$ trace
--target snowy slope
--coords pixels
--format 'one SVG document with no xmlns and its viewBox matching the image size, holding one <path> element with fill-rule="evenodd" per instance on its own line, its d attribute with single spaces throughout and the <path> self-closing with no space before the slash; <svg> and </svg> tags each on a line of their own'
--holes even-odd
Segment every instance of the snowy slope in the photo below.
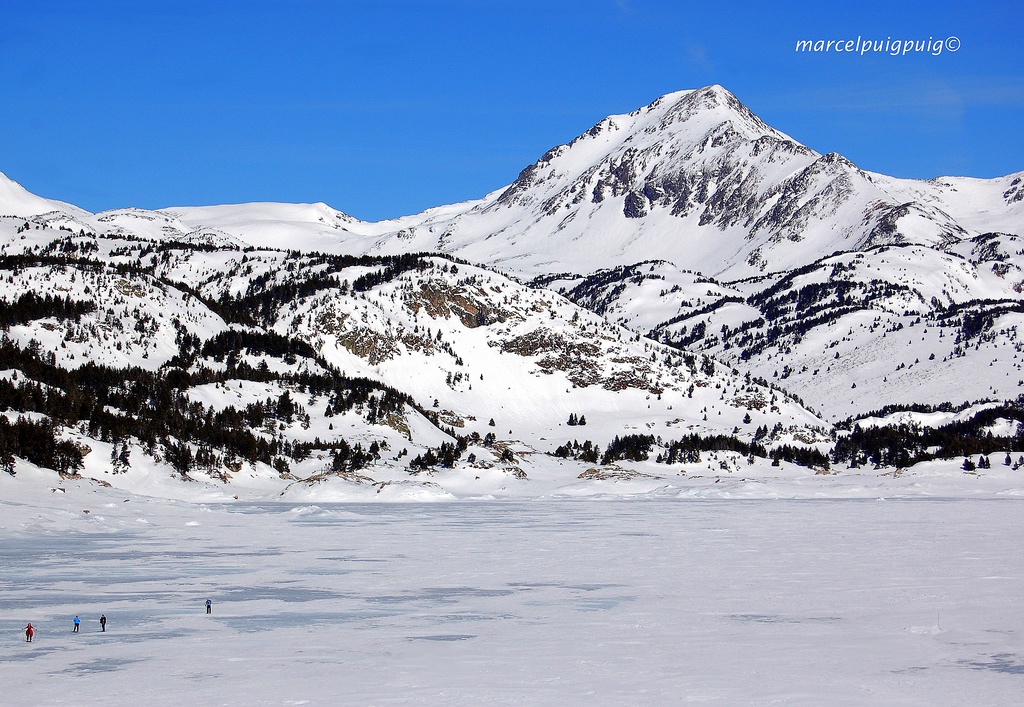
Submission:
<svg viewBox="0 0 1024 707">
<path fill-rule="evenodd" d="M 544 282 L 585 306 L 597 309 L 610 319 L 686 349 L 705 351 L 742 370 L 778 383 L 833 419 L 866 413 L 889 404 L 958 402 L 983 399 L 1013 399 L 1022 393 L 1019 331 L 1024 304 L 1019 297 L 1024 281 L 1021 238 L 1008 235 L 988 235 L 958 242 L 940 250 L 921 245 L 879 246 L 866 251 L 836 254 L 786 274 L 727 284 L 680 271 L 663 262 L 603 271 L 584 278 L 563 278 Z"/>
<path fill-rule="evenodd" d="M 4 216 L 16 216 L 21 218 L 54 213 L 64 213 L 71 217 L 85 217 L 89 216 L 88 212 L 69 204 L 40 197 L 30 193 L 19 184 L 0 172 L 0 213 Z"/>
<path fill-rule="evenodd" d="M 494 432 L 549 452 L 571 432 L 605 440 L 628 431 L 657 429 L 667 436 L 685 420 L 687 429 L 728 433 L 741 424 L 749 406 L 734 402 L 749 394 L 779 406 L 773 414 L 765 407 L 763 420 L 755 412 L 753 425 L 814 426 L 822 423 L 779 393 L 746 383 L 741 376 L 699 356 L 692 357 L 642 339 L 549 291 L 528 288 L 495 272 L 442 259 L 427 259 L 415 268 L 357 292 L 330 287 L 288 301 L 265 322 L 271 330 L 308 341 L 328 362 L 349 374 L 368 377 L 410 393 L 419 403 L 437 410 L 448 423 L 463 432 Z M 302 258 L 282 260 L 274 253 L 247 254 L 246 261 L 224 269 L 215 280 L 198 276 L 190 283 L 184 275 L 208 272 L 201 262 L 212 259 L 221 264 L 220 254 L 192 250 L 167 266 L 172 276 L 215 296 L 225 291 L 242 292 L 239 282 L 258 278 L 263 289 L 302 283 L 301 276 L 325 276 L 324 268 Z M 330 271 L 330 278 L 353 284 L 360 278 L 383 270 L 358 265 Z M 590 425 L 575 431 L 565 429 L 570 414 L 585 415 Z"/>
</svg>

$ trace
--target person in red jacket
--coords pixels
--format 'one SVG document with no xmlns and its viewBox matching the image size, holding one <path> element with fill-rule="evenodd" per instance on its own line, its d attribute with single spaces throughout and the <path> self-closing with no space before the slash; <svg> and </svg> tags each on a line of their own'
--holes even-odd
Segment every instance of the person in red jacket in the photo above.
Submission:
<svg viewBox="0 0 1024 707">
<path fill-rule="evenodd" d="M 27 642 L 32 642 L 35 632 L 33 626 L 29 622 L 25 629 L 26 639 Z"/>
</svg>

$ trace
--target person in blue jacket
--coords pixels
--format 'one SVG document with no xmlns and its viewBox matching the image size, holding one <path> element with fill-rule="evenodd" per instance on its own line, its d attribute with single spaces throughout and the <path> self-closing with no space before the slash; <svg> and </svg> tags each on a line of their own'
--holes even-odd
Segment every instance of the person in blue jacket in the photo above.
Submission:
<svg viewBox="0 0 1024 707">
<path fill-rule="evenodd" d="M 212 611 L 212 601 L 208 598 L 205 603 L 206 609 L 206 613 L 211 615 Z"/>
<path fill-rule="evenodd" d="M 73 633 L 78 633 L 80 628 L 80 619 L 78 615 L 76 615 L 73 620 Z"/>
</svg>

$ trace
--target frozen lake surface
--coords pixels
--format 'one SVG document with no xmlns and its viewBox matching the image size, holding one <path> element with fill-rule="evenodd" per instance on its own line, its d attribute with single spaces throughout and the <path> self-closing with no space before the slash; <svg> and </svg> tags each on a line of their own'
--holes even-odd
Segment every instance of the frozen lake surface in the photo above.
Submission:
<svg viewBox="0 0 1024 707">
<path fill-rule="evenodd" d="M 1024 501 L 1011 499 L 905 500 L 568 500 L 300 506 L 279 504 L 202 505 L 134 497 L 106 488 L 93 497 L 87 515 L 80 499 L 56 493 L 52 506 L 6 500 L 0 507 L 0 629 L 4 704 L 284 705 L 289 704 L 805 704 L 967 705 L 1019 703 L 1024 685 L 1024 556 L 1020 549 Z M 25 643 L 22 629 L 29 620 L 39 631 L 34 643 Z M 84 619 L 80 635 L 70 632 L 75 613 Z M 101 612 L 109 618 L 107 633 L 98 632 Z M 213 615 L 205 615 L 205 599 L 213 599 Z"/>
</svg>

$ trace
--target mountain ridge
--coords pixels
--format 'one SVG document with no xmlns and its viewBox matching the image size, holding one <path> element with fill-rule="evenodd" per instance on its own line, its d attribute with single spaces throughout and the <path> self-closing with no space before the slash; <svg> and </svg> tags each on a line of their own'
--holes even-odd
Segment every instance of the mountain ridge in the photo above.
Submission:
<svg viewBox="0 0 1024 707">
<path fill-rule="evenodd" d="M 1024 172 L 990 180 L 944 177 L 926 181 L 902 180 L 864 171 L 837 153 L 819 154 L 768 126 L 719 85 L 667 95 L 633 112 L 604 119 L 572 141 L 547 151 L 507 186 L 476 200 L 377 223 L 362 222 L 323 203 L 116 209 L 95 214 L 31 194 L 6 177 L 0 178 L 0 314 L 3 319 L 0 446 L 18 457 L 51 445 L 57 456 L 27 461 L 67 471 L 77 458 L 110 482 L 124 483 L 124 457 L 192 479 L 201 473 L 217 484 L 244 478 L 260 488 L 379 487 L 432 495 L 435 483 L 419 477 L 458 469 L 459 485 L 487 477 L 486 494 L 540 476 L 557 484 L 661 479 L 689 473 L 765 471 L 767 459 L 826 472 L 831 464 L 907 464 L 937 455 L 1024 450 L 1024 345 Z M 25 448 L 11 439 L 41 438 Z M 938 421 L 914 428 L 904 420 Z"/>
<path fill-rule="evenodd" d="M 906 242 L 919 237 L 932 242 L 998 230 L 1024 236 L 1024 171 L 993 179 L 938 177 L 928 180 L 907 180 L 866 172 L 836 153 L 820 155 L 764 123 L 722 86 L 669 93 L 630 113 L 606 117 L 568 143 L 550 149 L 510 184 L 479 199 L 429 209 L 419 214 L 365 223 L 323 204 L 258 203 L 201 207 L 170 207 L 158 210 L 118 209 L 93 215 L 71 206 L 68 215 L 100 231 L 99 218 L 131 235 L 145 230 L 124 215 L 131 211 L 159 224 L 161 232 L 175 238 L 209 229 L 256 247 L 283 247 L 351 254 L 442 251 L 530 277 L 575 269 L 579 274 L 655 257 L 729 281 L 784 270 L 839 250 L 864 250 L 898 230 Z M 61 211 L 69 206 L 23 192 L 16 198 L 0 190 L 0 211 L 12 211 L 12 203 L 31 207 L 21 217 Z M 579 243 L 587 243 L 586 257 L 580 258 Z M 795 248 L 785 244 L 807 242 Z"/>
</svg>

